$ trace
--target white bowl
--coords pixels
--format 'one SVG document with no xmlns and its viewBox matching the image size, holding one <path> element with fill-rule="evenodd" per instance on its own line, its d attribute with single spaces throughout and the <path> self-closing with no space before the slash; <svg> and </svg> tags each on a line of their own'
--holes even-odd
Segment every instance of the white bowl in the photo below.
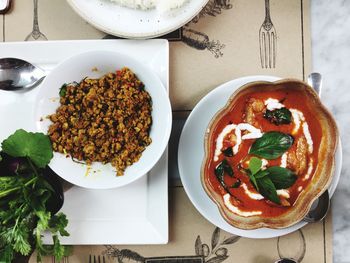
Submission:
<svg viewBox="0 0 350 263">
<path fill-rule="evenodd" d="M 132 9 L 120 6 L 114 2 L 107 0 L 67 0 L 67 1 L 74 11 L 90 24 L 105 32 L 119 37 L 140 39 L 155 37 L 169 33 L 186 24 L 202 10 L 208 2 L 208 0 L 189 0 L 181 7 L 162 14 L 154 10 L 149 10 L 145 11 Z"/>
<path fill-rule="evenodd" d="M 138 162 L 136 162 L 127 168 L 123 176 L 116 176 L 116 169 L 109 164 L 104 165 L 98 162 L 93 163 L 90 168 L 86 165 L 74 162 L 63 154 L 54 152 L 54 156 L 49 165 L 57 174 L 70 183 L 83 187 L 93 189 L 107 189 L 123 186 L 132 182 L 146 174 L 158 161 L 167 146 L 171 130 L 172 120 L 172 111 L 168 95 L 164 87 L 158 77 L 150 70 L 139 62 L 125 55 L 110 51 L 93 51 L 85 53 L 79 54 L 69 58 L 60 64 L 50 72 L 41 85 L 35 104 L 35 121 L 37 129 L 42 132 L 46 133 L 51 122 L 46 116 L 54 113 L 59 105 L 59 90 L 64 83 L 78 82 L 86 77 L 94 78 L 98 78 L 109 72 L 113 72 L 126 66 L 131 69 L 144 84 L 146 89 L 152 97 L 152 106 L 153 104 L 152 117 L 153 121 L 150 133 L 153 142 L 146 148 Z"/>
</svg>

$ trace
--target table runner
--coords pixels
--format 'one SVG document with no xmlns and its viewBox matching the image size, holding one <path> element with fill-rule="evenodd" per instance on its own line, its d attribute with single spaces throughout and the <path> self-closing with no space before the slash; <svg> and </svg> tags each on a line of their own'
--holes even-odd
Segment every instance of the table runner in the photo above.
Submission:
<svg viewBox="0 0 350 263">
<path fill-rule="evenodd" d="M 69 258 L 69 262 L 89 262 L 89 255 L 101 256 L 105 255 L 106 262 L 161 263 L 218 263 L 222 262 L 227 263 L 237 262 L 248 263 L 271 263 L 281 257 L 295 258 L 301 262 L 313 263 L 328 262 L 332 262 L 331 245 L 331 219 L 329 216 L 324 223 L 311 224 L 294 233 L 279 238 L 263 239 L 255 239 L 241 238 L 221 230 L 217 228 L 202 217 L 189 200 L 182 187 L 171 187 L 169 191 L 169 207 L 170 211 L 169 226 L 170 231 L 169 236 L 169 242 L 167 245 L 137 246 L 124 246 L 118 245 L 108 246 L 73 246 L 73 253 Z M 47 258 L 43 261 L 48 263 L 52 262 L 52 258 Z M 35 262 L 35 255 L 33 255 L 30 262 Z"/>
<path fill-rule="evenodd" d="M 170 95 L 175 117 L 187 116 L 190 111 L 203 96 L 220 84 L 237 77 L 260 74 L 303 79 L 310 73 L 311 65 L 310 13 L 308 0 L 271 0 L 267 9 L 264 0 L 210 0 L 205 9 L 191 22 L 182 28 L 166 36 L 170 41 L 170 62 L 171 76 Z M 330 216 L 323 222 L 306 226 L 301 230 L 279 239 L 257 240 L 236 237 L 218 229 L 201 216 L 189 201 L 182 187 L 171 185 L 170 190 L 170 199 L 169 244 L 158 246 L 75 246 L 72 254 L 69 258 L 69 262 L 88 262 L 88 254 L 109 255 L 108 260 L 117 261 L 116 255 L 124 255 L 122 262 L 209 262 L 272 262 L 280 256 L 294 257 L 305 262 L 332 262 L 332 233 Z M 94 39 L 111 38 L 107 35 L 95 29 L 73 12 L 66 2 L 61 0 L 39 0 L 39 24 L 40 30 L 48 40 L 79 39 Z M 11 11 L 0 19 L 0 38 L 4 41 L 23 41 L 32 32 L 33 10 L 33 2 L 26 0 L 15 0 Z M 264 23 L 266 10 L 269 12 L 276 36 L 276 50 L 273 54 L 273 58 L 266 64 L 260 50 L 262 44 L 260 31 L 272 25 Z M 51 258 L 47 258 L 46 262 L 51 262 Z M 170 155 L 177 155 L 174 150 Z M 35 262 L 35 256 L 30 261 Z"/>
</svg>

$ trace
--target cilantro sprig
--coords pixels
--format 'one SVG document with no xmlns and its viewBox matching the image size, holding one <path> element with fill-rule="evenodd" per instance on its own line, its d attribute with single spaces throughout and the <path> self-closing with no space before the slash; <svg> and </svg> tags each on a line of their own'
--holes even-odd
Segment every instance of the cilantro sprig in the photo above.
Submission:
<svg viewBox="0 0 350 263">
<path fill-rule="evenodd" d="M 12 262 L 18 253 L 19 254 L 26 256 L 31 254 L 35 248 L 37 251 L 37 260 L 40 261 L 43 255 L 54 255 L 58 261 L 67 253 L 66 248 L 60 244 L 59 239 L 60 237 L 69 235 L 65 229 L 68 223 L 66 216 L 63 213 L 53 214 L 48 206 L 49 202 L 56 197 L 55 191 L 45 178 L 45 168 L 49 163 L 53 156 L 50 140 L 47 136 L 41 133 L 33 133 L 27 132 L 21 129 L 17 131 L 2 142 L 0 156 L 0 239 L 0 262 Z M 54 245 L 50 246 L 43 245 L 42 236 L 45 231 L 51 232 Z"/>
<path fill-rule="evenodd" d="M 277 194 L 277 190 L 281 189 L 285 189 L 291 187 L 295 182 L 297 178 L 294 172 L 286 168 L 275 166 L 268 167 L 267 169 L 262 169 L 262 160 L 256 157 L 252 157 L 249 162 L 247 173 L 252 183 L 258 192 L 266 198 L 271 201 L 277 204 L 280 204 L 280 199 Z"/>
</svg>

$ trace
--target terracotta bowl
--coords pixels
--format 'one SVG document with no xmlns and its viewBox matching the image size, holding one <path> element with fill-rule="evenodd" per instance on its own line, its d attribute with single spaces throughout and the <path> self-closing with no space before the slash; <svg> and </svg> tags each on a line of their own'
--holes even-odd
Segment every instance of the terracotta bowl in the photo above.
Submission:
<svg viewBox="0 0 350 263">
<path fill-rule="evenodd" d="M 308 212 L 312 204 L 329 186 L 332 180 L 335 166 L 335 153 L 338 141 L 338 130 L 335 122 L 331 114 L 321 102 L 316 92 L 304 82 L 293 79 L 286 79 L 274 82 L 254 82 L 246 84 L 232 94 L 227 103 L 221 110 L 217 112 L 210 122 L 207 129 L 204 142 L 205 154 L 202 164 L 201 171 L 201 179 L 202 185 L 208 195 L 216 204 L 221 214 L 226 221 L 233 226 L 242 229 L 255 229 L 264 227 L 276 229 L 288 227 L 302 220 Z M 322 129 L 322 135 L 318 153 L 318 159 L 317 166 L 312 178 L 305 188 L 300 194 L 294 204 L 290 207 L 286 213 L 276 217 L 265 217 L 261 215 L 246 217 L 241 216 L 230 211 L 225 205 L 223 200 L 223 196 L 216 192 L 210 182 L 208 172 L 206 171 L 209 164 L 209 158 L 213 156 L 210 152 L 210 142 L 216 139 L 213 134 L 214 128 L 218 123 L 230 110 L 235 103 L 243 96 L 253 91 L 257 91 L 263 89 L 271 90 L 279 89 L 296 90 L 302 96 L 307 96 L 308 107 L 315 112 Z"/>
</svg>

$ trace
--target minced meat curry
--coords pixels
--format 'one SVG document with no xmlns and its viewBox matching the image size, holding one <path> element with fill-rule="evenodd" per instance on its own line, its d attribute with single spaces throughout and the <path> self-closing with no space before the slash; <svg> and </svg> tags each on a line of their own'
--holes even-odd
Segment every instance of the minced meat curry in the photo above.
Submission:
<svg viewBox="0 0 350 263">
<path fill-rule="evenodd" d="M 113 73 L 109 73 L 98 79 L 85 78 L 79 83 L 71 83 L 63 86 L 60 91 L 60 105 L 54 114 L 49 116 L 51 123 L 48 133 L 52 142 L 54 151 L 70 155 L 73 159 L 84 161 L 88 164 L 95 162 L 110 163 L 117 169 L 117 175 L 123 175 L 126 168 L 139 160 L 144 150 L 152 142 L 149 135 L 152 122 L 152 103 L 150 95 L 145 89 L 143 84 L 130 69 L 124 68 Z"/>
</svg>

